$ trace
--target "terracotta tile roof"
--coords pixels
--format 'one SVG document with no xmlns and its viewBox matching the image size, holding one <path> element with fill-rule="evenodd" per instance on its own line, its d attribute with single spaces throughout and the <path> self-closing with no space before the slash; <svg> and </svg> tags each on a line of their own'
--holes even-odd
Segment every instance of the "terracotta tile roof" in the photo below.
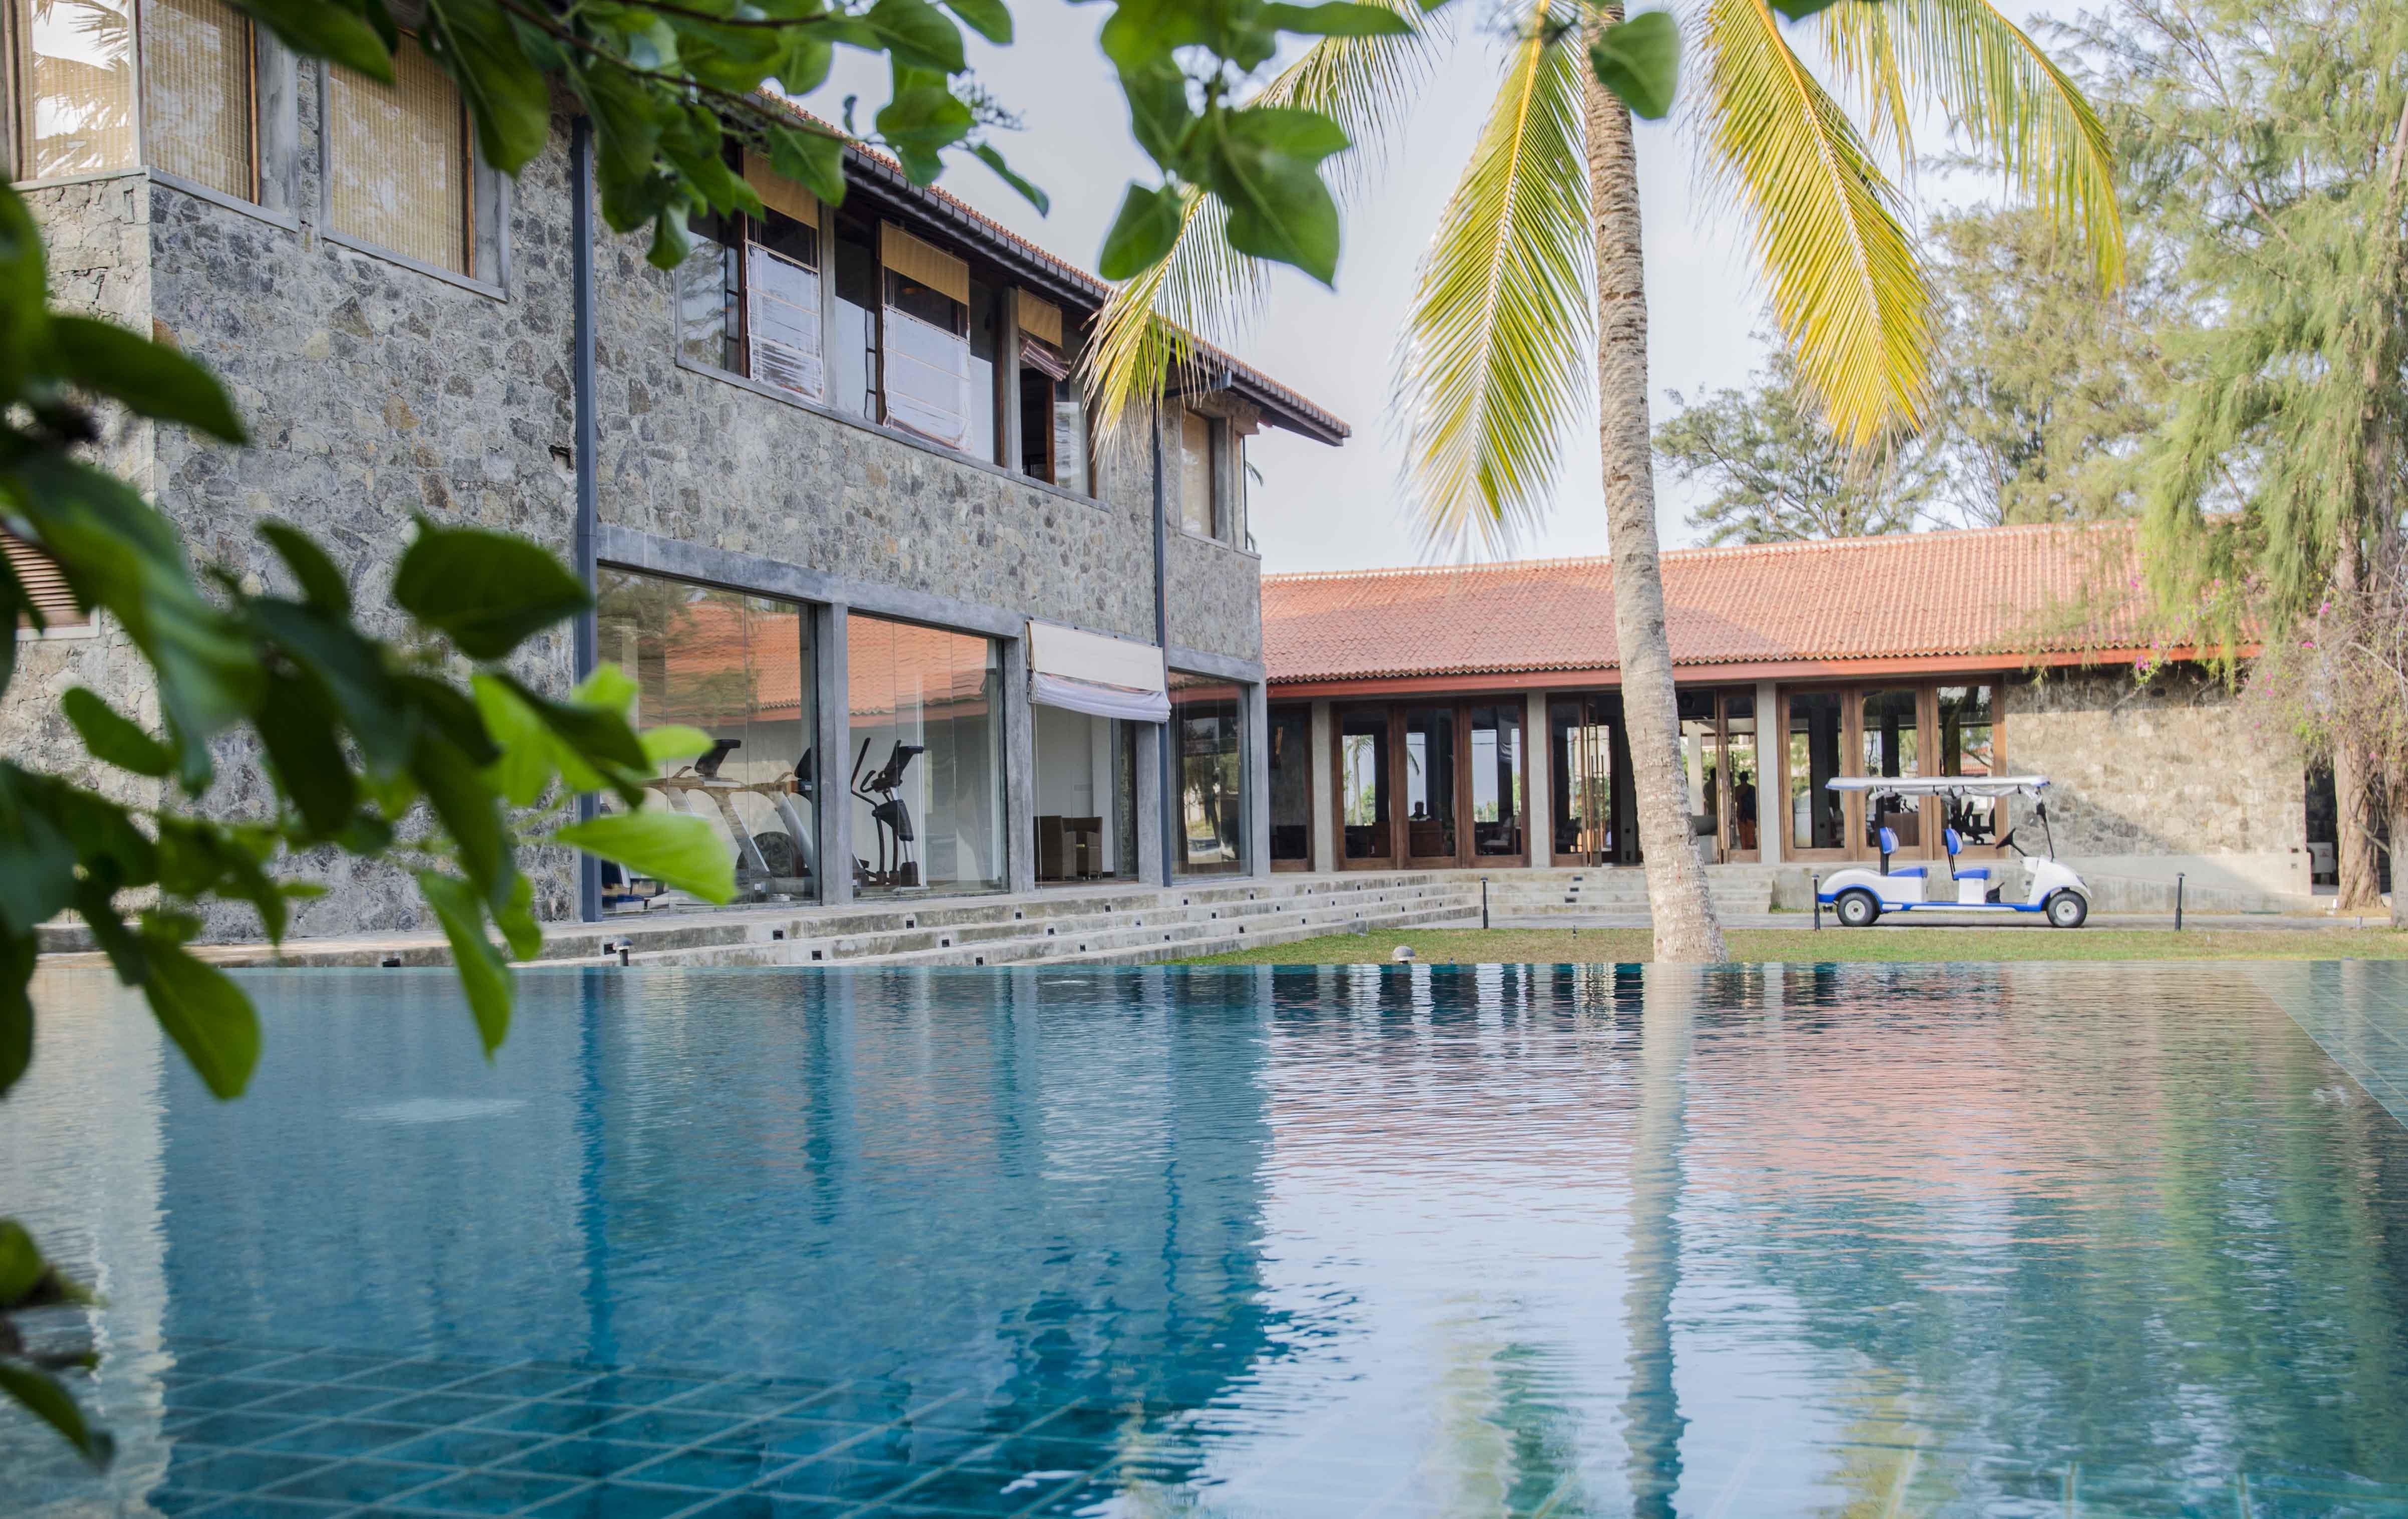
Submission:
<svg viewBox="0 0 2408 1519">
<path fill-rule="evenodd" d="M 2147 643 L 2132 523 L 2014 527 L 1665 552 L 1662 562 L 1674 664 L 1698 666 L 2144 649 Z M 1272 682 L 1618 668 L 1609 561 L 1601 557 L 1463 566 L 1265 576 L 1262 593 L 1266 666 Z"/>
</svg>

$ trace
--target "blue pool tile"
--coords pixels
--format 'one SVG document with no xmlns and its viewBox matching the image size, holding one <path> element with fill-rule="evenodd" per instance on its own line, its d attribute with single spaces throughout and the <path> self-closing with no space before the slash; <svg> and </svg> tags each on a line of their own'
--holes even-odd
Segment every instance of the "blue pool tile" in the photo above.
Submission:
<svg viewBox="0 0 2408 1519">
<path fill-rule="evenodd" d="M 954 1428 L 924 1428 L 909 1422 L 877 1427 L 858 1444 L 848 1448 L 848 1454 L 865 1459 L 894 1461 L 925 1467 L 948 1465 L 993 1442 L 995 1437 L 976 1430 Z"/>
<path fill-rule="evenodd" d="M 304 1382 L 334 1381 L 388 1363 L 394 1356 L 335 1351 L 315 1351 L 277 1365 L 276 1373 L 279 1379 Z"/>
<path fill-rule="evenodd" d="M 628 1413 L 594 1430 L 599 1438 L 644 1441 L 662 1444 L 703 1443 L 725 1435 L 748 1422 L 739 1415 L 656 1410 Z"/>
<path fill-rule="evenodd" d="M 442 1469 L 352 1459 L 277 1485 L 272 1496 L 315 1498 L 353 1503 L 379 1502 L 448 1475 Z"/>
<path fill-rule="evenodd" d="M 171 1486 L 225 1493 L 247 1492 L 324 1467 L 322 1457 L 252 1452 L 232 1452 L 187 1461 L 180 1451 L 171 1457 Z"/>
<path fill-rule="evenodd" d="M 367 1369 L 342 1380 L 348 1385 L 363 1385 L 391 1388 L 400 1391 L 420 1391 L 450 1385 L 478 1375 L 480 1368 L 454 1363 L 420 1360 L 392 1362 Z"/>
<path fill-rule="evenodd" d="M 630 1407 L 646 1407 L 699 1391 L 710 1384 L 706 1379 L 621 1373 L 601 1376 L 577 1390 L 575 1397 L 581 1401 L 620 1404 Z"/>
<path fill-rule="evenodd" d="M 541 1519 L 663 1519 L 715 1498 L 720 1495 L 706 1490 L 638 1486 L 616 1483 L 590 1484 L 528 1512 Z"/>
<path fill-rule="evenodd" d="M 805 1419 L 780 1419 L 746 1426 L 704 1442 L 712 1448 L 756 1448 L 796 1455 L 811 1455 L 851 1444 L 879 1431 L 881 1426 Z"/>
<path fill-rule="evenodd" d="M 173 1436 L 178 1443 L 226 1447 L 263 1445 L 277 1436 L 302 1426 L 307 1421 L 297 1416 L 236 1412 L 208 1414 L 177 1427 Z"/>
<path fill-rule="evenodd" d="M 1073 1406 L 1050 1414 L 1028 1427 L 1027 1433 L 1043 1437 L 1097 1440 L 1113 1440 L 1124 1437 L 1133 1427 L 1143 1426 L 1143 1415 L 1127 1409 Z"/>
<path fill-rule="evenodd" d="M 810 1461 L 775 1476 L 766 1484 L 769 1490 L 812 1497 L 864 1500 L 886 1497 L 923 1474 L 920 1469 L 896 1463 L 865 1461 L 833 1455 Z"/>
<path fill-rule="evenodd" d="M 795 1410 L 798 1404 L 822 1397 L 830 1390 L 826 1383 L 795 1381 L 771 1383 L 732 1382 L 707 1385 L 679 1396 L 672 1406 L 681 1411 L 701 1411 L 750 1415 L 770 1415 Z"/>
<path fill-rule="evenodd" d="M 286 1385 L 277 1383 L 239 1378 L 198 1379 L 186 1385 L 167 1387 L 164 1400 L 169 1409 L 202 1411 L 225 1411 L 258 1404 L 291 1391 Z"/>
<path fill-rule="evenodd" d="M 486 1372 L 457 1383 L 451 1391 L 513 1397 L 548 1397 L 566 1394 L 595 1382 L 596 1373 L 567 1367 L 538 1364 L 507 1368 Z"/>
<path fill-rule="evenodd" d="M 164 1515 L 179 1516 L 200 1508 L 226 1501 L 226 1494 L 169 1485 L 155 1488 L 144 1495 L 143 1501 L 151 1509 Z"/>
<path fill-rule="evenodd" d="M 791 1455 L 712 1451 L 695 1449 L 669 1453 L 645 1465 L 621 1473 L 626 1481 L 727 1490 L 750 1485 L 796 1464 Z"/>
<path fill-rule="evenodd" d="M 578 1484 L 576 1480 L 521 1472 L 482 1471 L 466 1474 L 408 1496 L 408 1507 L 439 1512 L 481 1514 L 509 1513 L 572 1491 Z"/>
<path fill-rule="evenodd" d="M 468 1423 L 510 1408 L 511 1400 L 453 1393 L 437 1393 L 405 1399 L 380 1409 L 380 1417 L 423 1425 L 440 1426 Z"/>
<path fill-rule="evenodd" d="M 998 1441 L 963 1459 L 960 1465 L 976 1469 L 1008 1471 L 1061 1470 L 1093 1471 L 1109 1464 L 1119 1454 L 1118 1448 L 1103 1442 L 1054 1439 L 1030 1434 Z"/>
<path fill-rule="evenodd" d="M 541 1446 L 499 1463 L 503 1468 L 587 1478 L 605 1478 L 668 1453 L 664 1447 L 580 1438 Z"/>
<path fill-rule="evenodd" d="M 447 1428 L 423 1434 L 382 1453 L 388 1459 L 460 1467 L 493 1465 L 523 1453 L 543 1442 L 550 1437 L 504 1431 Z"/>
<path fill-rule="evenodd" d="M 255 1495 L 248 1495 L 226 1499 L 203 1512 L 195 1519 L 327 1519 L 345 1511 L 340 1504 Z"/>
<path fill-rule="evenodd" d="M 175 1354 L 176 1369 L 200 1377 L 247 1373 L 291 1358 L 292 1352 L 231 1346 L 203 1346 L 189 1351 L 179 1349 Z"/>
<path fill-rule="evenodd" d="M 832 1391 L 794 1411 L 796 1416 L 871 1424 L 888 1423 L 902 1418 L 915 1401 L 907 1392 L 848 1386 Z M 924 1405 L 935 1400 L 922 1396 L 916 1401 Z"/>
<path fill-rule="evenodd" d="M 961 1397 L 911 1412 L 910 1419 L 916 1426 L 970 1428 L 993 1435 L 1016 1433 L 1052 1411 L 1028 1408 L 1013 1402 L 990 1403 L 976 1397 Z"/>
<path fill-rule="evenodd" d="M 1071 1472 L 1042 1476 L 1025 1474 L 1016 1476 L 955 1469 L 941 1472 L 885 1497 L 883 1502 L 896 1508 L 923 1507 L 955 1512 L 999 1515 L 1015 1513 L 1077 1481 L 1080 1474 Z"/>
<path fill-rule="evenodd" d="M 693 1514 L 689 1519 L 831 1519 L 835 1515 L 857 1512 L 849 1499 L 829 1499 L 774 1493 L 752 1492 L 731 1495 Z"/>
<path fill-rule="evenodd" d="M 480 1416 L 471 1422 L 476 1427 L 564 1435 L 585 1431 L 625 1416 L 629 1411 L 613 1405 L 562 1402 L 533 1402 L 508 1406 L 495 1412 Z"/>
<path fill-rule="evenodd" d="M 263 1448 L 280 1451 L 333 1455 L 358 1455 L 374 1452 L 424 1433 L 421 1426 L 362 1421 L 337 1420 L 306 1425 L 261 1442 Z"/>
<path fill-rule="evenodd" d="M 391 1402 L 401 1397 L 391 1390 L 335 1383 L 317 1383 L 282 1390 L 281 1395 L 252 1406 L 247 1411 L 325 1416 L 347 1415 Z"/>
</svg>

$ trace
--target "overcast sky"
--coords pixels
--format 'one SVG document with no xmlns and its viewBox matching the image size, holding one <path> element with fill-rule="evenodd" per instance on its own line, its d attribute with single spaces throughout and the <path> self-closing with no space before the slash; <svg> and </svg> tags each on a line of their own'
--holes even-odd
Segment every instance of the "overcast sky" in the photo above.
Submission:
<svg viewBox="0 0 2408 1519">
<path fill-rule="evenodd" d="M 1354 437 L 1336 450 L 1277 430 L 1264 433 L 1251 452 L 1265 480 L 1254 488 L 1253 525 L 1268 572 L 1417 563 L 1426 557 L 1399 512 L 1400 444 L 1388 404 L 1396 343 L 1418 260 L 1497 87 L 1503 42 L 1469 26 L 1467 36 L 1443 52 L 1406 129 L 1366 191 L 1351 198 L 1336 291 L 1287 270 L 1278 275 L 1265 318 L 1239 347 L 1240 355 L 1350 423 Z M 1051 193 L 1052 215 L 1043 217 L 974 161 L 948 169 L 944 187 L 1063 257 L 1090 268 L 1128 179 L 1155 180 L 1151 165 L 1132 143 L 1117 85 L 1094 42 L 1103 7 L 1039 3 L 1013 7 L 1019 40 L 1007 50 L 972 43 L 979 77 L 1002 104 L 1022 115 L 1025 130 L 996 138 L 1015 167 Z M 1736 219 L 1708 212 L 1697 193 L 1691 136 L 1676 123 L 1641 124 L 1639 136 L 1651 324 L 1652 407 L 1658 422 L 1670 410 L 1667 392 L 1696 394 L 1742 383 L 1759 361 L 1764 302 Z M 1601 554 L 1605 550 L 1596 432 L 1585 426 L 1568 438 L 1555 509 L 1542 537 L 1520 546 L 1522 555 Z M 1659 475 L 1659 523 L 1669 544 L 1696 540 L 1684 520 L 1694 502 L 1674 479 Z M 1981 180 L 1937 182 L 1928 174 L 1918 187 L 1924 199 L 1979 199 L 1992 189 Z M 882 77 L 841 77 L 814 105 L 858 87 L 869 110 Z M 2020 21 L 2034 8 L 2027 0 L 2002 0 L 2001 8 Z M 1483 0 L 1457 5 L 1469 23 Z"/>
</svg>

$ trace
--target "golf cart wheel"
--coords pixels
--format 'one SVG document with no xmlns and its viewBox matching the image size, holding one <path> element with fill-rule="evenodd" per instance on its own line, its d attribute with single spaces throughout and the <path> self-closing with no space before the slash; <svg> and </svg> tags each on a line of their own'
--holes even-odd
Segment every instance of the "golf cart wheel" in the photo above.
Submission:
<svg viewBox="0 0 2408 1519">
<path fill-rule="evenodd" d="M 2049 899 L 2046 908 L 2046 916 L 2052 926 L 2070 929 L 2081 926 L 2087 918 L 2087 901 L 2079 893 L 2071 891 L 2059 891 Z"/>
<path fill-rule="evenodd" d="M 1871 893 L 1861 890 L 1851 890 L 1842 894 L 1836 900 L 1835 909 L 1839 922 L 1845 927 L 1861 927 L 1870 925 L 1880 915 L 1880 903 Z"/>
</svg>

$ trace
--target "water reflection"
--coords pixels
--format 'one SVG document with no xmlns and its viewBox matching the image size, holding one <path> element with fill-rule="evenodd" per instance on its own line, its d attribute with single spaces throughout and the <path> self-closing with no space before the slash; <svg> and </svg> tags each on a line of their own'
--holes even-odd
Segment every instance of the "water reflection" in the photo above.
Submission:
<svg viewBox="0 0 2408 1519">
<path fill-rule="evenodd" d="M 302 1361 L 211 1380 L 215 1346 L 337 1346 L 449 1360 L 465 1379 L 446 1397 L 316 1416 L 513 1430 L 478 1458 L 509 1472 L 566 1440 L 471 1374 L 515 1360 L 701 1372 L 767 1406 L 807 1380 L 841 1390 L 766 1422 L 691 1433 L 773 1488 L 838 1456 L 783 1449 L 791 1426 L 860 1431 L 850 1456 L 893 1497 L 1097 1514 L 1490 1516 L 2147 1512 L 2405 1513 L 2408 1451 L 2408 1132 L 2367 1093 L 2408 1073 L 2396 1036 L 2408 982 L 2379 967 L 2344 982 L 2210 967 L 1455 968 L 842 974 L 594 973 L 531 976 L 514 1037 L 489 1070 L 439 976 L 258 975 L 271 1051 L 249 1099 L 211 1103 L 104 982 L 45 979 L 46 1043 L 24 1092 L 0 1111 L 0 1192 L 109 1290 L 98 1399 L 127 1440 L 128 1460 L 106 1485 L 62 1473 L 21 1430 L 0 1430 L 0 1471 L 72 1513 L 226 1502 L 225 1440 L 290 1452 L 314 1437 L 294 1408 L 336 1395 L 266 1386 Z M 647 1491 L 701 1512 L 713 1495 L 668 1457 L 681 1391 L 632 1440 L 660 1443 Z M 412 1454 L 437 1503 L 460 1455 Z M 259 1486 L 333 1480 L 261 1465 Z"/>
</svg>

